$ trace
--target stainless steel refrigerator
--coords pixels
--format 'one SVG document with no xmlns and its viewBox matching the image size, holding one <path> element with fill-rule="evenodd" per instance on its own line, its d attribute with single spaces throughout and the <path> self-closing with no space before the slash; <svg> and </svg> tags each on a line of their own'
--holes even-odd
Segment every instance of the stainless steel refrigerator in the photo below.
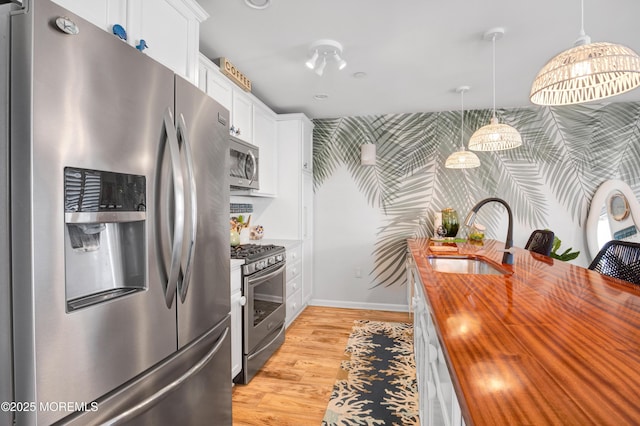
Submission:
<svg viewBox="0 0 640 426">
<path fill-rule="evenodd" d="M 226 159 L 228 155 L 228 111 L 185 80 L 132 47 L 48 0 L 37 0 L 11 17 L 10 148 L 10 243 L 12 308 L 13 412 L 17 425 L 74 424 L 192 425 L 231 424 L 229 254 L 228 246 L 229 186 Z"/>
</svg>

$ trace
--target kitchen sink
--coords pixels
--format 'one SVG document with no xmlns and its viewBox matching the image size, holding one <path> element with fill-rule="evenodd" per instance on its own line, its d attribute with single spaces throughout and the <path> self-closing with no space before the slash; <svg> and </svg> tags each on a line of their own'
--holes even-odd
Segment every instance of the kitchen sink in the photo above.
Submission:
<svg viewBox="0 0 640 426">
<path fill-rule="evenodd" d="M 490 274 L 501 275 L 508 274 L 509 272 L 498 268 L 487 262 L 481 259 L 463 256 L 455 257 L 441 257 L 429 256 L 427 259 L 431 267 L 438 272 L 464 274 Z"/>
</svg>

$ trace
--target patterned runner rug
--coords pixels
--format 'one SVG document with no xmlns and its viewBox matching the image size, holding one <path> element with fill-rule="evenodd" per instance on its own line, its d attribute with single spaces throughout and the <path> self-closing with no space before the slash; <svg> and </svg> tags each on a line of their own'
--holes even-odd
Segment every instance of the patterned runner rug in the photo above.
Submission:
<svg viewBox="0 0 640 426">
<path fill-rule="evenodd" d="M 345 350 L 351 359 L 343 361 L 322 424 L 327 426 L 376 425 L 419 425 L 418 395 L 413 348 L 413 329 L 411 324 L 361 320 L 356 320 Z"/>
</svg>

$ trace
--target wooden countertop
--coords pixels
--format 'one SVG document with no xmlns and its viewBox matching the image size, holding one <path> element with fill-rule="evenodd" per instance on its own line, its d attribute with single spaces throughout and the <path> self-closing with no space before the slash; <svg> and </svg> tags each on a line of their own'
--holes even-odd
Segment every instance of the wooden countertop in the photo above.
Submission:
<svg viewBox="0 0 640 426">
<path fill-rule="evenodd" d="M 507 275 L 466 275 L 435 272 L 427 262 L 429 239 L 416 239 L 408 242 L 432 310 L 437 331 L 465 420 L 467 425 L 640 425 L 640 288 L 620 280 L 603 276 L 593 271 L 521 249 L 516 249 L 514 265 L 500 265 L 511 273 Z M 483 247 L 459 243 L 460 253 L 483 257 L 497 265 L 501 263 L 503 243 L 488 240 Z"/>
</svg>

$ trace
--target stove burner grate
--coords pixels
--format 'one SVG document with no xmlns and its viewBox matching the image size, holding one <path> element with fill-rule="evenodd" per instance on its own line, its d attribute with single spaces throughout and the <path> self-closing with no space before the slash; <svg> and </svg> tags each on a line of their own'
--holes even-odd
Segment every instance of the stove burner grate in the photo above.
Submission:
<svg viewBox="0 0 640 426">
<path fill-rule="evenodd" d="M 232 259 L 244 259 L 251 260 L 260 257 L 265 254 L 273 250 L 277 250 L 282 248 L 273 244 L 245 244 L 234 247 L 232 246 L 230 250 L 230 254 Z"/>
</svg>

